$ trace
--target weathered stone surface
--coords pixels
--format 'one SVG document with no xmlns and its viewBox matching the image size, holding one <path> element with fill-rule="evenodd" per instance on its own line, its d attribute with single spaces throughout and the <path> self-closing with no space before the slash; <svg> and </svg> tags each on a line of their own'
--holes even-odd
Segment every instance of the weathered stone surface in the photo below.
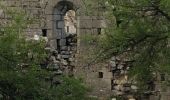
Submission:
<svg viewBox="0 0 170 100">
<path fill-rule="evenodd" d="M 120 96 L 118 95 L 123 95 L 123 92 L 115 90 L 112 90 L 112 91 L 114 94 Z"/>
<path fill-rule="evenodd" d="M 68 50 L 68 46 L 62 46 L 61 49 L 61 51 L 67 51 Z"/>
<path fill-rule="evenodd" d="M 66 21 L 67 25 L 65 24 L 64 19 L 64 14 L 68 10 L 75 10 L 75 12 L 78 8 L 82 9 L 81 2 L 83 1 L 79 0 L 3 0 L 3 5 L 7 5 L 11 8 L 18 8 L 23 9 L 26 13 L 27 11 L 27 16 L 29 16 L 33 18 L 38 21 L 32 22 L 34 23 L 30 25 L 27 27 L 29 28 L 24 31 L 27 35 L 25 35 L 29 37 L 33 37 L 37 34 L 39 38 L 42 33 L 42 29 L 47 29 L 47 36 L 50 47 L 46 47 L 45 49 L 51 54 L 50 61 L 47 67 L 54 75 L 60 75 L 64 72 L 65 68 L 67 70 L 72 68 L 72 66 L 75 66 L 75 54 L 79 49 L 80 48 L 76 46 L 79 45 L 77 41 L 77 37 L 80 37 L 81 35 L 86 33 L 91 34 L 98 34 L 98 29 L 103 28 L 107 25 L 104 24 L 106 24 L 102 17 L 91 16 L 93 17 L 81 15 L 80 11 L 74 13 L 79 14 L 76 21 L 75 19 L 71 24 L 75 24 L 74 28 L 76 28 L 76 34 L 75 32 L 71 32 L 65 29 L 68 24 Z M 98 79 L 98 75 L 95 74 L 101 69 L 98 69 L 98 66 L 90 69 L 91 65 L 90 67 L 89 65 L 86 71 L 88 73 L 84 76 L 88 78 L 86 81 L 90 81 L 92 83 L 89 85 L 93 84 L 97 86 L 95 87 L 101 88 L 97 90 L 108 90 L 104 92 L 114 93 L 117 95 L 124 95 L 124 91 L 129 91 L 139 89 L 134 85 L 130 85 L 132 84 L 127 82 L 128 78 L 122 78 L 122 76 L 126 76 L 128 71 L 131 68 L 128 66 L 124 67 L 126 63 L 130 62 L 130 60 L 124 57 L 124 61 L 118 57 L 112 57 L 108 67 L 112 67 L 108 70 L 101 71 L 106 73 L 102 74 L 104 75 L 102 79 Z M 1 11 L 0 9 L 0 23 L 3 26 L 9 22 L 10 16 L 5 15 L 5 14 L 2 9 Z M 65 9 L 61 10 L 62 6 L 61 4 L 59 8 L 57 4 L 62 1 L 66 3 L 71 2 L 73 6 L 68 7 L 68 9 L 64 8 Z M 53 83 L 57 84 L 61 83 L 58 81 L 60 80 L 55 77 L 56 79 L 53 80 Z M 111 85 L 114 85 L 114 88 L 112 92 L 111 91 Z M 127 83 L 130 84 L 129 86 L 123 85 Z M 113 84 L 112 82 L 111 80 L 113 80 Z M 99 83 L 101 84 L 103 85 L 99 85 Z M 104 66 L 103 64 L 102 67 Z"/>
<path fill-rule="evenodd" d="M 135 99 L 128 99 L 131 100 L 137 100 Z"/>
<path fill-rule="evenodd" d="M 61 39 L 60 42 L 60 46 L 66 46 L 66 39 Z"/>
<path fill-rule="evenodd" d="M 57 56 L 58 61 L 59 60 L 63 57 L 59 54 Z"/>
<path fill-rule="evenodd" d="M 54 66 L 53 69 L 56 70 L 57 70 L 61 67 L 57 64 L 52 65 Z"/>
<path fill-rule="evenodd" d="M 72 56 L 68 55 L 62 55 L 62 58 L 64 59 L 68 59 Z"/>
<path fill-rule="evenodd" d="M 68 62 L 66 60 L 62 60 L 61 63 L 66 66 L 67 64 L 68 66 Z"/>
<path fill-rule="evenodd" d="M 122 65 L 118 65 L 117 69 L 118 68 L 119 69 L 123 69 L 124 66 Z"/>
<path fill-rule="evenodd" d="M 136 90 L 138 89 L 138 87 L 134 85 L 131 85 L 131 89 Z"/>
<path fill-rule="evenodd" d="M 63 75 L 61 74 L 64 73 L 60 70 L 58 71 L 53 72 L 53 76 Z"/>
<path fill-rule="evenodd" d="M 64 55 L 70 55 L 70 52 L 68 51 L 61 51 L 61 54 Z"/>
<path fill-rule="evenodd" d="M 73 58 L 69 58 L 70 63 L 71 62 L 75 61 L 75 59 Z"/>
</svg>

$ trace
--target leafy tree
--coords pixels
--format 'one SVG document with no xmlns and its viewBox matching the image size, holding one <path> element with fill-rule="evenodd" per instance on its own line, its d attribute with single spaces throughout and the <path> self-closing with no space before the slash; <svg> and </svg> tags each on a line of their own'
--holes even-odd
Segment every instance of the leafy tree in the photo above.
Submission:
<svg viewBox="0 0 170 100">
<path fill-rule="evenodd" d="M 77 79 L 73 78 L 66 77 L 62 77 L 63 82 L 55 88 L 54 88 L 56 92 L 55 91 L 56 95 L 56 98 L 59 100 L 88 100 L 91 98 L 87 98 L 85 94 L 88 90 L 87 89 L 81 81 Z"/>
<path fill-rule="evenodd" d="M 138 81 L 138 82 L 142 87 L 143 85 L 143 90 L 148 89 L 148 82 L 154 80 L 153 74 L 156 73 L 169 73 L 170 71 L 170 48 L 169 44 L 170 32 L 170 1 L 168 0 L 102 0 L 100 4 L 102 4 L 106 7 L 105 10 L 106 10 L 105 15 L 110 21 L 108 28 L 106 30 L 106 34 L 101 36 L 99 47 L 101 56 L 103 59 L 112 57 L 113 56 L 118 56 L 124 54 L 126 54 L 125 58 L 126 57 L 127 57 L 133 61 L 133 66 L 130 70 L 130 75 L 135 76 Z M 116 27 L 115 25 L 116 22 Z"/>
<path fill-rule="evenodd" d="M 46 85 L 44 81 L 43 77 L 47 76 L 47 71 L 41 69 L 39 65 L 46 55 L 46 53 L 44 50 L 44 46 L 45 46 L 43 41 L 30 41 L 25 39 L 23 32 L 23 28 L 24 30 L 29 22 L 29 20 L 28 22 L 25 16 L 24 18 L 24 14 L 25 13 L 14 10 L 4 9 L 4 12 L 8 15 L 10 19 L 5 21 L 7 22 L 5 23 L 9 23 L 2 26 L 1 24 L 0 32 L 1 30 L 0 37 L 0 88 L 0 94 L 3 95 L 3 99 L 10 100 L 18 100 L 39 99 L 41 100 L 47 98 L 46 94 L 48 94 L 47 91 Z"/>
</svg>

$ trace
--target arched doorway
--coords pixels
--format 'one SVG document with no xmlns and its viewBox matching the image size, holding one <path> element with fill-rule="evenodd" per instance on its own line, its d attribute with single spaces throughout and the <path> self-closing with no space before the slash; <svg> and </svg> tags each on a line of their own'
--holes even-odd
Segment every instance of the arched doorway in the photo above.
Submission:
<svg viewBox="0 0 170 100">
<path fill-rule="evenodd" d="M 56 34 L 53 36 L 56 36 L 57 47 L 57 51 L 58 50 L 60 51 L 63 46 L 67 46 L 67 40 L 66 40 L 68 36 L 68 35 L 72 34 L 76 34 L 76 26 L 75 13 L 73 5 L 73 3 L 68 1 L 61 1 L 55 6 L 54 10 L 53 19 L 53 34 Z"/>
<path fill-rule="evenodd" d="M 62 67 L 67 68 L 64 70 L 68 72 L 65 72 L 70 74 L 73 71 L 75 55 L 77 50 L 77 41 L 76 18 L 76 12 L 75 14 L 73 3 L 68 1 L 61 1 L 54 7 L 53 16 L 53 35 L 56 36 L 56 48 L 57 46 L 56 50 L 58 51 L 58 55 L 60 55 L 60 59 L 62 63 L 63 61 Z"/>
</svg>

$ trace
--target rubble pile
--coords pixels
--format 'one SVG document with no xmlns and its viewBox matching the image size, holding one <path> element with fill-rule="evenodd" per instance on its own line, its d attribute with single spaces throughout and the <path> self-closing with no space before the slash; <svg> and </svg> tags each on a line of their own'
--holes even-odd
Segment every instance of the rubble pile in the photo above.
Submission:
<svg viewBox="0 0 170 100">
<path fill-rule="evenodd" d="M 67 44 L 66 46 L 61 46 L 61 48 L 56 50 L 56 49 L 49 47 L 47 47 L 45 48 L 49 55 L 48 56 L 47 61 L 44 62 L 44 64 L 42 64 L 49 72 L 50 70 L 52 74 L 50 78 L 47 79 L 52 81 L 52 84 L 56 84 L 60 83 L 57 76 L 64 75 L 62 74 L 72 76 L 73 74 L 73 69 L 75 66 L 75 56 L 77 48 L 76 48 L 77 46 L 76 35 L 70 34 L 72 35 L 67 36 L 66 43 L 67 41 L 66 45 Z"/>
</svg>

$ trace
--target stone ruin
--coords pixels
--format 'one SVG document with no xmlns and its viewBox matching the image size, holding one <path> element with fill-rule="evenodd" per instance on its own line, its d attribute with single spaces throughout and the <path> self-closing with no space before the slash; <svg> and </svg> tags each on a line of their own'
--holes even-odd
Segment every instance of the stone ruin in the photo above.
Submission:
<svg viewBox="0 0 170 100">
<path fill-rule="evenodd" d="M 131 100 L 135 100 L 134 94 L 138 88 L 128 78 L 127 73 L 132 62 L 124 58 L 123 60 L 118 57 L 113 57 L 108 63 L 95 65 L 89 68 L 82 68 L 81 64 L 76 64 L 79 63 L 78 55 L 81 55 L 82 49 L 81 41 L 80 37 L 85 34 L 96 35 L 100 35 L 102 29 L 106 28 L 106 22 L 104 18 L 100 15 L 92 16 L 86 16 L 84 12 L 86 11 L 85 6 L 83 0 L 3 0 L 1 4 L 9 8 L 17 8 L 21 9 L 29 16 L 35 20 L 28 28 L 24 30 L 27 37 L 33 39 L 37 40 L 41 37 L 45 38 L 48 41 L 46 49 L 49 53 L 49 59 L 41 64 L 43 67 L 47 67 L 47 69 L 53 73 L 52 79 L 50 79 L 53 84 L 59 84 L 58 80 L 56 76 L 64 74 L 71 76 L 75 75 L 76 77 L 82 76 L 87 84 L 94 90 L 89 95 L 95 97 L 108 97 L 113 95 L 113 94 L 118 96 L 122 95 L 127 97 L 127 99 Z M 9 16 L 6 15 L 1 8 L 0 13 L 0 22 L 1 26 L 7 22 Z M 169 100 L 170 95 L 168 94 L 170 89 L 166 92 L 161 91 L 162 94 L 165 94 L 158 100 Z M 150 97 L 150 100 L 155 100 L 159 98 L 159 95 L 154 95 Z M 160 84 L 157 84 L 155 88 L 158 90 L 160 88 Z M 114 97 L 113 100 L 117 100 Z M 104 100 L 106 99 L 100 98 Z"/>
</svg>

